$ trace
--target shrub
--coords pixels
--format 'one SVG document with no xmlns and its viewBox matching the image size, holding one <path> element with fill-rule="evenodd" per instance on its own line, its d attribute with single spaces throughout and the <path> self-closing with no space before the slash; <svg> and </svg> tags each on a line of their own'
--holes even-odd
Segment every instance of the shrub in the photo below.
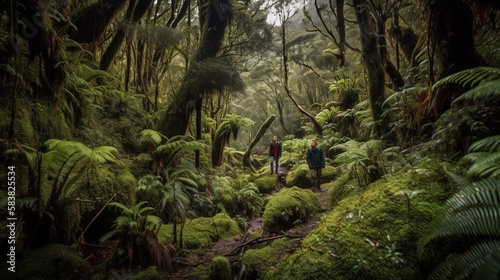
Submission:
<svg viewBox="0 0 500 280">
<path fill-rule="evenodd" d="M 210 274 L 209 279 L 212 280 L 231 280 L 231 268 L 228 259 L 225 257 L 219 256 L 214 258 L 211 262 L 209 267 L 210 269 Z"/>
<path fill-rule="evenodd" d="M 219 213 L 212 218 L 202 217 L 187 221 L 182 232 L 182 236 L 183 248 L 188 249 L 197 249 L 207 247 L 214 242 L 221 240 L 226 240 L 237 237 L 241 234 L 241 230 L 236 222 L 228 215 L 224 213 Z M 173 240 L 172 236 L 173 228 L 173 224 L 168 224 L 162 226 L 158 234 L 160 241 L 164 243 Z M 177 240 L 181 240 L 180 236 Z"/>
</svg>

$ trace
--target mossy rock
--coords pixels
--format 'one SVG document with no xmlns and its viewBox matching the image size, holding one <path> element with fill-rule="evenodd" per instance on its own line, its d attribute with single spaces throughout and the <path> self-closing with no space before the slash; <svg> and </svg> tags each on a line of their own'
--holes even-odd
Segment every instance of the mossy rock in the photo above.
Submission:
<svg viewBox="0 0 500 280">
<path fill-rule="evenodd" d="M 310 170 L 307 164 L 301 164 L 296 166 L 288 173 L 287 177 L 286 186 L 297 186 L 301 188 L 311 188 L 311 179 Z M 331 181 L 336 178 L 336 168 L 332 166 L 327 165 L 326 167 L 322 169 L 322 183 L 326 183 Z"/>
<path fill-rule="evenodd" d="M 266 205 L 263 216 L 263 225 L 264 229 L 271 231 L 286 229 L 294 225 L 294 224 L 306 221 L 312 213 L 313 214 L 319 207 L 319 202 L 316 196 L 312 191 L 301 189 L 297 187 L 283 189 L 283 190 L 273 196 Z"/>
<path fill-rule="evenodd" d="M 408 171 L 399 173 L 386 179 L 379 180 L 369 185 L 362 191 L 353 192 L 339 202 L 333 210 L 323 217 L 320 225 L 303 240 L 301 248 L 278 265 L 276 270 L 270 271 L 264 279 L 424 279 L 426 274 L 420 267 L 428 267 L 424 260 L 419 259 L 417 255 L 417 241 L 426 230 L 432 217 L 445 199 L 448 187 L 442 166 L 431 159 Z M 414 190 L 424 190 L 409 201 L 412 206 L 409 212 L 406 197 L 395 194 L 405 189 Z"/>
<path fill-rule="evenodd" d="M 263 279 L 264 277 L 270 270 L 273 267 L 281 260 L 281 258 L 289 253 L 289 251 L 294 250 L 298 243 L 299 239 L 280 238 L 273 241 L 265 246 L 261 248 L 250 249 L 246 250 L 242 258 L 242 263 L 247 266 L 246 273 L 247 279 Z"/>
<path fill-rule="evenodd" d="M 226 257 L 220 256 L 213 258 L 210 263 L 209 268 L 209 275 L 208 279 L 213 280 L 231 280 L 231 267 L 229 261 Z"/>
<path fill-rule="evenodd" d="M 24 256 L 17 264 L 14 279 L 91 279 L 91 265 L 83 259 L 74 251 L 65 245 L 59 244 L 51 244 L 34 251 L 25 251 Z"/>
<path fill-rule="evenodd" d="M 207 247 L 213 243 L 222 240 L 226 240 L 239 237 L 241 234 L 241 230 L 236 221 L 234 220 L 228 215 L 224 213 L 219 213 L 212 218 L 202 217 L 191 220 L 186 222 L 184 227 L 182 239 L 183 241 L 183 248 L 188 249 L 198 249 Z M 158 234 L 159 241 L 164 243 L 173 242 L 172 234 L 173 230 L 173 224 L 168 224 L 162 226 Z M 179 224 L 177 227 L 178 234 L 180 234 L 181 227 Z M 177 240 L 180 240 L 179 235 Z"/>
<path fill-rule="evenodd" d="M 260 193 L 264 194 L 268 194 L 272 192 L 274 189 L 276 182 L 276 177 L 277 176 L 268 174 L 261 177 L 257 178 L 254 182 L 257 187 L 258 188 Z"/>
</svg>

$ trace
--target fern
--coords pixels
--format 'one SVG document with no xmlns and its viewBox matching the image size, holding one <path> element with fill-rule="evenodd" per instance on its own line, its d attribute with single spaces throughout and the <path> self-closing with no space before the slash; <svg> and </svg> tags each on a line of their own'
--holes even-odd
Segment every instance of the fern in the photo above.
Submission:
<svg viewBox="0 0 500 280">
<path fill-rule="evenodd" d="M 458 237 L 458 238 L 478 236 L 491 239 L 473 245 L 464 252 L 459 254 L 455 254 L 443 261 L 430 275 L 430 279 L 498 279 L 500 271 L 500 238 L 500 206 L 500 179 L 490 178 L 469 184 L 450 197 L 445 203 L 444 210 L 431 224 L 429 230 L 419 242 L 418 250 L 421 255 L 424 246 L 431 240 L 438 238 Z"/>
<path fill-rule="evenodd" d="M 496 136 L 487 137 L 483 139 L 477 141 L 472 144 L 469 148 L 469 153 L 478 152 L 495 152 L 500 151 L 500 135 L 494 135 Z"/>
<path fill-rule="evenodd" d="M 467 251 L 465 253 L 453 255 L 448 258 L 444 261 L 433 271 L 428 279 L 478 279 L 485 280 L 490 279 L 492 280 L 500 278 L 500 240 L 493 240 L 491 241 L 487 241 L 474 245 Z"/>
<path fill-rule="evenodd" d="M 481 152 L 471 153 L 466 155 L 461 159 L 464 161 L 473 163 L 469 168 L 466 173 L 467 177 L 476 179 L 492 177 L 500 177 L 500 152 L 493 153 Z"/>
<path fill-rule="evenodd" d="M 500 68 L 488 67 L 476 67 L 478 68 L 467 69 L 453 74 L 449 76 L 442 79 L 433 85 L 432 89 L 434 91 L 448 84 L 457 84 L 463 87 L 473 87 L 477 85 L 480 85 L 486 82 L 495 80 L 500 79 Z"/>
<path fill-rule="evenodd" d="M 459 97 L 453 102 L 456 102 L 466 100 L 468 99 L 473 100 L 489 98 L 498 98 L 500 95 L 500 77 L 496 80 L 490 81 L 482 83 L 476 87 L 466 92 Z"/>
</svg>

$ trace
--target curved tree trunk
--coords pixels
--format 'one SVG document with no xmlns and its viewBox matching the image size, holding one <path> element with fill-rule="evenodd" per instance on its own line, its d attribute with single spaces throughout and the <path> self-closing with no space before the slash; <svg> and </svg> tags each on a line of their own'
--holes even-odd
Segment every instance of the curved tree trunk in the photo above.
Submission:
<svg viewBox="0 0 500 280">
<path fill-rule="evenodd" d="M 252 168 L 250 159 L 251 151 L 260 140 L 271 125 L 274 121 L 275 119 L 275 115 L 273 114 L 268 118 L 267 118 L 261 126 L 259 130 L 254 138 L 245 152 L 243 156 L 242 162 L 243 166 Z"/>
</svg>

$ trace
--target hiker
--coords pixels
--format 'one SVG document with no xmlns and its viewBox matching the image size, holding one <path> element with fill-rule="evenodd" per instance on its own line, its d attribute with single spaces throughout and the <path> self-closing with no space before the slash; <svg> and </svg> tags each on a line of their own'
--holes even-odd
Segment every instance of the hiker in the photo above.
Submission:
<svg viewBox="0 0 500 280">
<path fill-rule="evenodd" d="M 311 147 L 307 151 L 307 162 L 310 169 L 311 175 L 311 183 L 313 191 L 321 191 L 320 185 L 321 183 L 321 176 L 322 170 L 325 166 L 325 159 L 323 151 L 317 146 L 317 141 L 312 139 L 311 143 Z"/>
<path fill-rule="evenodd" d="M 272 141 L 269 147 L 269 153 L 271 170 L 271 174 L 273 174 L 273 170 L 274 170 L 274 173 L 278 174 L 279 162 L 280 156 L 281 158 L 282 150 L 281 144 L 282 143 L 278 142 L 278 138 L 277 136 L 273 136 Z M 274 169 L 273 169 L 273 165 L 274 165 Z"/>
</svg>

